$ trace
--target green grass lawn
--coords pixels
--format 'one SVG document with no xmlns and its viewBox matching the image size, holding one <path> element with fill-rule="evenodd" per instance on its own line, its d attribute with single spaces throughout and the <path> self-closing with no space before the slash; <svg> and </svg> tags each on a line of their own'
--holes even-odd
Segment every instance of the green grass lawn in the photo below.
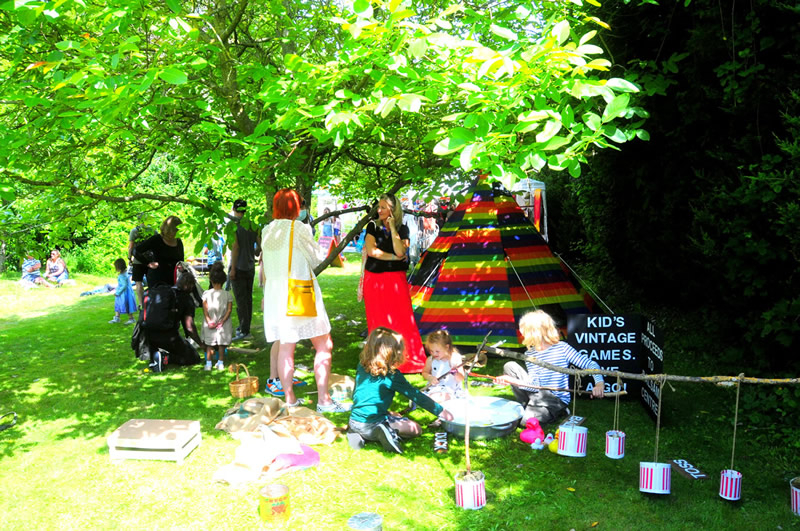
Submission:
<svg viewBox="0 0 800 531">
<path fill-rule="evenodd" d="M 205 372 L 201 365 L 154 374 L 143 373 L 146 364 L 135 359 L 129 345 L 131 327 L 106 324 L 113 315 L 113 296 L 78 297 L 79 293 L 111 279 L 77 275 L 77 286 L 22 291 L 10 275 L 0 281 L 0 412 L 17 411 L 18 425 L 0 433 L 0 529 L 186 529 L 258 529 L 258 492 L 265 482 L 235 488 L 210 481 L 217 468 L 232 461 L 238 442 L 213 427 L 235 402 L 228 391 L 229 372 Z M 604 457 L 604 432 L 613 426 L 614 400 L 580 401 L 575 407 L 589 429 L 588 457 L 570 458 L 528 448 L 514 435 L 498 440 L 471 443 L 472 469 L 485 472 L 488 503 L 481 511 L 464 511 L 455 506 L 453 475 L 465 468 L 463 441 L 451 440 L 448 454 L 434 454 L 432 429 L 407 444 L 405 455 L 387 455 L 373 445 L 354 453 L 342 438 L 330 446 L 316 447 L 322 459 L 318 467 L 286 475 L 279 480 L 290 488 L 290 529 L 344 529 L 349 516 L 362 512 L 380 513 L 384 530 L 411 529 L 487 530 L 499 529 L 800 529 L 800 518 L 790 513 L 788 480 L 800 474 L 798 456 L 752 443 L 745 427 L 740 427 L 736 448 L 736 468 L 743 473 L 743 499 L 735 504 L 718 498 L 719 471 L 730 466 L 734 390 L 685 383 L 665 392 L 658 461 L 683 458 L 700 467 L 711 479 L 692 482 L 673 471 L 671 495 L 645 495 L 638 491 L 638 462 L 654 459 L 655 425 L 635 399 L 622 404 L 619 427 L 627 433 L 627 457 L 617 461 Z M 108 435 L 130 418 L 200 420 L 204 442 L 180 465 L 164 461 L 110 461 L 106 444 Z M 354 375 L 365 322 L 363 307 L 355 298 L 359 261 L 352 258 L 344 269 L 328 269 L 320 279 L 333 328 L 335 373 Z M 241 345 L 258 351 L 251 354 L 232 354 L 231 361 L 244 363 L 263 384 L 268 374 L 268 355 L 261 331 L 261 312 L 255 312 L 253 341 Z M 299 345 L 295 362 L 311 367 L 313 358 L 308 344 Z M 499 374 L 503 360 L 493 359 L 483 372 Z M 478 394 L 504 394 L 504 388 L 470 388 Z M 687 366 L 671 365 L 668 351 L 667 372 L 687 374 Z M 418 410 L 411 415 L 424 426 L 434 418 Z M 313 378 L 306 375 L 309 385 L 298 389 L 298 396 L 315 389 Z M 346 425 L 347 414 L 329 416 L 338 425 Z M 716 366 L 693 374 L 726 374 Z M 409 381 L 421 387 L 422 378 L 414 376 Z"/>
</svg>

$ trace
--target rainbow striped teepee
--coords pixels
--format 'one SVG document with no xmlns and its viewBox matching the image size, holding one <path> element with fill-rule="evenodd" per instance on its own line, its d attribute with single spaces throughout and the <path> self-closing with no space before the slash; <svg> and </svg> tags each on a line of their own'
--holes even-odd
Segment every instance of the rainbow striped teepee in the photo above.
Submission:
<svg viewBox="0 0 800 531">
<path fill-rule="evenodd" d="M 502 341 L 502 348 L 514 349 L 525 348 L 519 343 L 517 324 L 522 315 L 538 308 L 551 314 L 559 326 L 566 327 L 566 314 L 592 313 L 594 303 L 571 277 L 559 259 L 553 256 L 548 246 L 507 190 L 498 183 L 489 183 L 485 176 L 480 176 L 466 194 L 467 199 L 453 212 L 413 272 L 409 284 L 416 320 L 422 336 L 444 327 L 449 331 L 455 343 L 461 345 L 479 345 L 488 331 L 493 330 L 488 343 L 493 344 Z"/>
</svg>

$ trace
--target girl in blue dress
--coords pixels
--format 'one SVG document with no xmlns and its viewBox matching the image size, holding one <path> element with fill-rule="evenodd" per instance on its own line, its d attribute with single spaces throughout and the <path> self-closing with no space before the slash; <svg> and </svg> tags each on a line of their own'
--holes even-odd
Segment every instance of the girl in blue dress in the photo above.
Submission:
<svg viewBox="0 0 800 531">
<path fill-rule="evenodd" d="M 115 292 L 115 316 L 109 323 L 113 324 L 120 323 L 120 314 L 130 314 L 129 318 L 125 323 L 126 325 L 135 323 L 134 314 L 137 310 L 136 299 L 132 287 L 131 281 L 127 274 L 127 266 L 124 259 L 120 258 L 114 261 L 114 266 L 118 274 L 117 285 Z"/>
</svg>

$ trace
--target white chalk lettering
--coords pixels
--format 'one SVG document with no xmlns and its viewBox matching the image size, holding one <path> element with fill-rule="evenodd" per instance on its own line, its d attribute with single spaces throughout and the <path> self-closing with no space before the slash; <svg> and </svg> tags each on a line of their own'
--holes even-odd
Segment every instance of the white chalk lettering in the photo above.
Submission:
<svg viewBox="0 0 800 531">
<path fill-rule="evenodd" d="M 643 335 L 642 338 L 642 344 L 651 352 L 661 361 L 663 361 L 663 351 L 652 339 L 647 336 Z"/>
<path fill-rule="evenodd" d="M 647 405 L 652 411 L 656 416 L 658 413 L 658 403 L 652 398 L 650 394 L 646 392 L 645 387 L 642 387 L 641 394 L 642 398 Z"/>
<path fill-rule="evenodd" d="M 575 340 L 579 343 L 623 343 L 632 344 L 636 342 L 636 332 L 619 333 L 597 332 L 582 332 L 575 334 Z"/>
<path fill-rule="evenodd" d="M 613 326 L 620 327 L 624 327 L 625 323 L 624 317 L 618 316 L 587 316 L 586 326 L 590 328 L 605 328 Z"/>
</svg>

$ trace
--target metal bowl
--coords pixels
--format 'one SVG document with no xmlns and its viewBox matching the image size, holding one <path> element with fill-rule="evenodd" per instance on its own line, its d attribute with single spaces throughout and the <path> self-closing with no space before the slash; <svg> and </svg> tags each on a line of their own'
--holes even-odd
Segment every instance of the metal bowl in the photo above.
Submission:
<svg viewBox="0 0 800 531">
<path fill-rule="evenodd" d="M 468 399 L 455 399 L 444 402 L 442 406 L 453 414 L 454 419 L 443 423 L 445 430 L 453 436 L 463 438 L 465 434 L 467 407 L 469 411 L 470 439 L 491 439 L 503 437 L 514 431 L 523 415 L 523 407 L 517 402 L 497 397 L 483 396 L 472 396 Z"/>
</svg>

